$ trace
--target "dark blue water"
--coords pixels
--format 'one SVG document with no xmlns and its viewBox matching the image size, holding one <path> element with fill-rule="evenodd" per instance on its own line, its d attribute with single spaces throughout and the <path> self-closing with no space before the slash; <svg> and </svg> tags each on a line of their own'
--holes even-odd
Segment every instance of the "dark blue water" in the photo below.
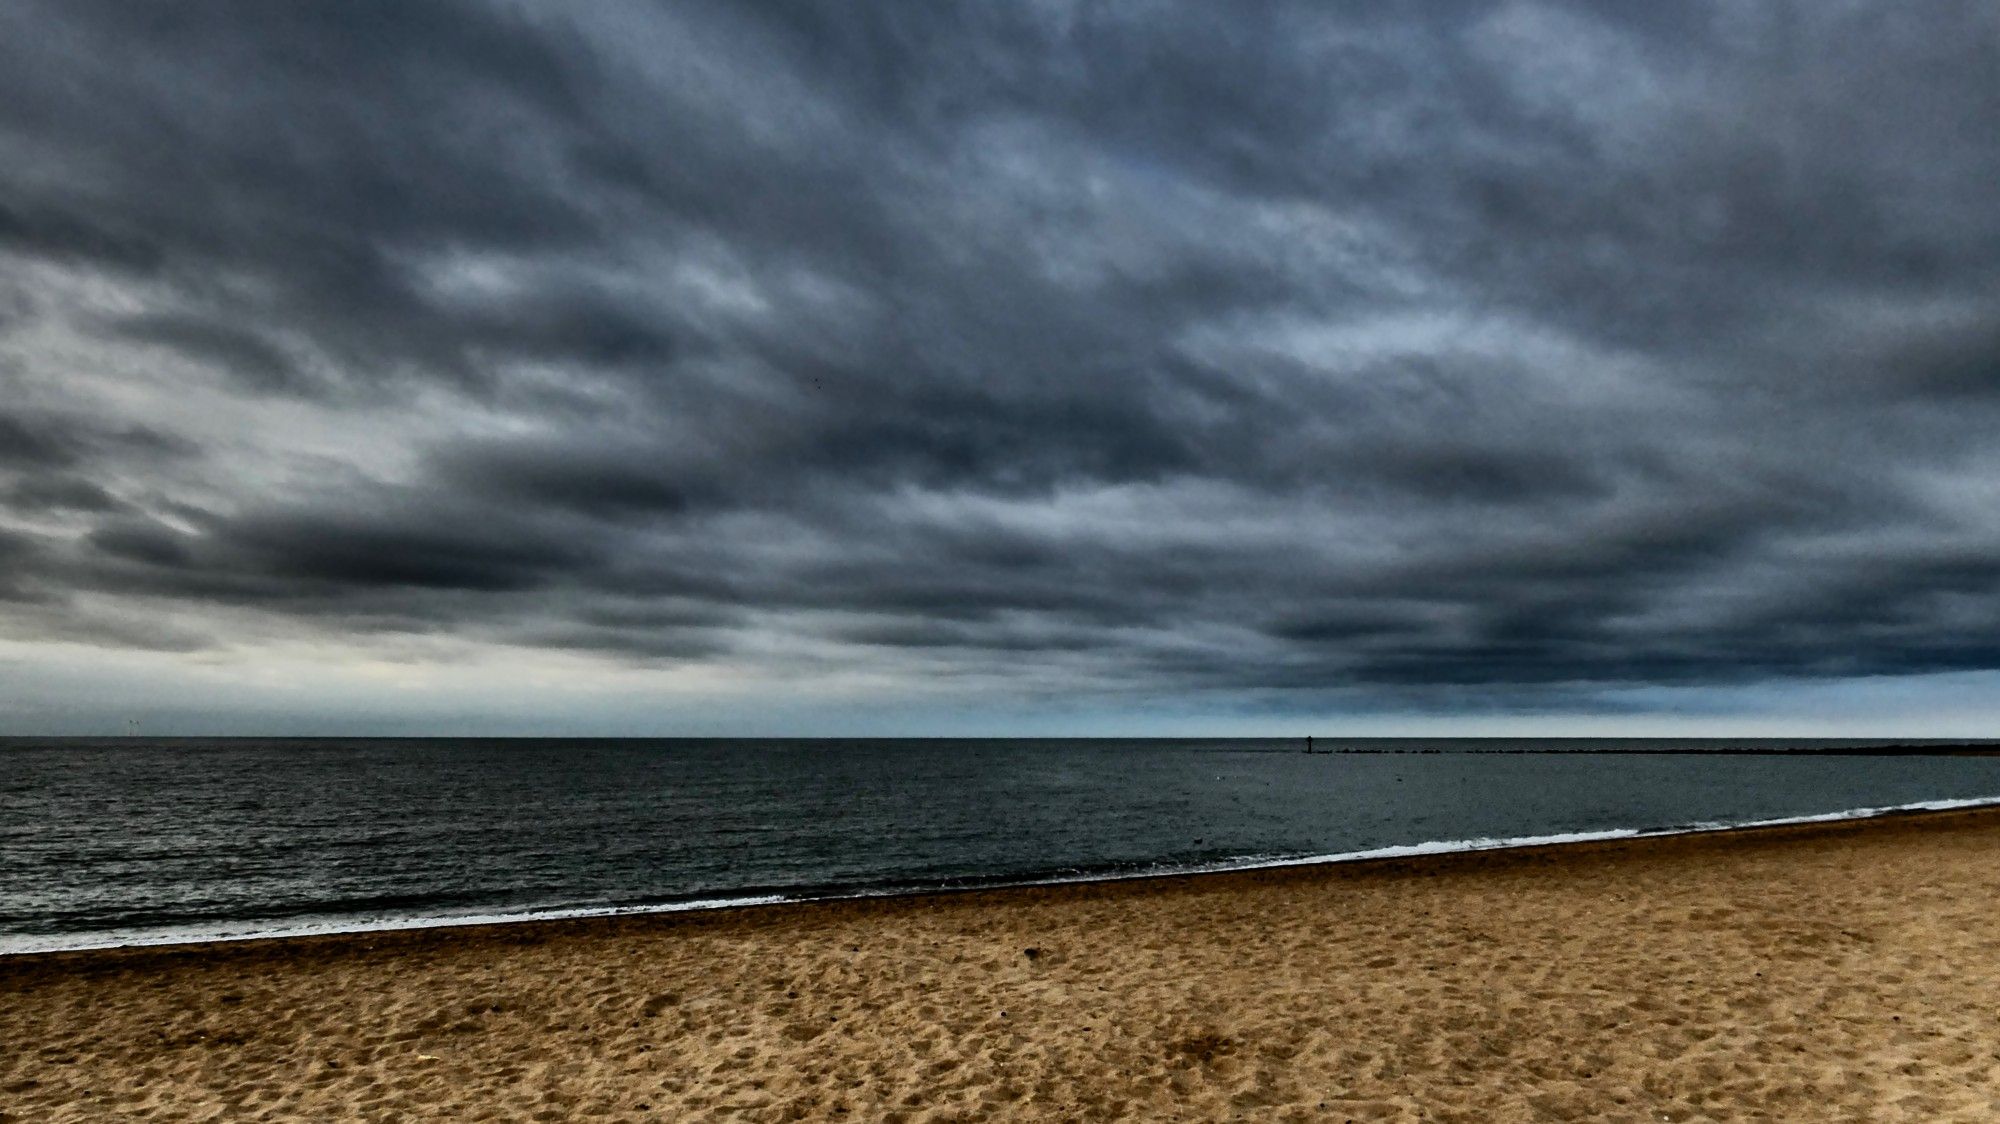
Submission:
<svg viewBox="0 0 2000 1124">
<path fill-rule="evenodd" d="M 778 894 L 851 893 L 1229 865 L 1431 842 L 1745 822 L 1950 799 L 2000 798 L 2000 757 L 1657 752 L 1757 745 L 1741 742 L 1564 742 L 1565 752 L 1465 752 L 1549 748 L 1551 743 L 1444 741 L 1385 743 L 1426 753 L 1303 755 L 1292 741 L 67 741 L 0 739 L 0 951 L 588 908 L 633 907 Z"/>
</svg>

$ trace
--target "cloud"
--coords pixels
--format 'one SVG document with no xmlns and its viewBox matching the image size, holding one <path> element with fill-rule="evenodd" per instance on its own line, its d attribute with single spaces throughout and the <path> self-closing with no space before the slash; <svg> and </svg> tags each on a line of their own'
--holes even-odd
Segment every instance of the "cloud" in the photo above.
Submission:
<svg viewBox="0 0 2000 1124">
<path fill-rule="evenodd" d="M 246 389 L 272 391 L 289 388 L 299 377 L 291 360 L 280 348 L 257 334 L 203 318 L 184 318 L 161 312 L 134 317 L 114 326 L 115 333 L 139 344 L 153 344 L 181 354 L 194 363 L 224 373 Z"/>
<path fill-rule="evenodd" d="M 2000 610 L 2000 460 L 1989 451 L 2000 413 L 2000 140 L 2000 18 L 1975 3 L 1630 7 L 1518 1 L 1343 12 L 1305 4 L 869 8 L 604 3 L 561 12 L 470 1 L 258 10 L 29 0 L 0 13 L 0 521 L 9 596 L 41 606 L 15 638 L 227 652 L 280 642 L 364 646 L 414 634 L 491 651 L 776 676 L 862 675 L 885 691 L 1213 697 L 1217 706 L 1526 706 L 1659 685 L 1734 685 L 1993 669 Z"/>
</svg>

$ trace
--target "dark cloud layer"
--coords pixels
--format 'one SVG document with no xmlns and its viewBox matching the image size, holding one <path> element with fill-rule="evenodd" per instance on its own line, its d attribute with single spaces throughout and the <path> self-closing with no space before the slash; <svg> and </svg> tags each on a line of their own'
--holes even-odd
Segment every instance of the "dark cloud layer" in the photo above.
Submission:
<svg viewBox="0 0 2000 1124">
<path fill-rule="evenodd" d="M 352 3 L 266 6 L 23 0 L 0 16 L 0 599 L 38 607 L 4 626 L 10 637 L 173 648 L 414 633 L 649 664 L 719 661 L 781 673 L 870 667 L 889 680 L 1066 690 L 1519 699 L 1589 684 L 1727 683 L 2000 668 L 2000 89 L 2000 19 L 1989 4 L 1300 4 L 972 5 Z"/>
</svg>

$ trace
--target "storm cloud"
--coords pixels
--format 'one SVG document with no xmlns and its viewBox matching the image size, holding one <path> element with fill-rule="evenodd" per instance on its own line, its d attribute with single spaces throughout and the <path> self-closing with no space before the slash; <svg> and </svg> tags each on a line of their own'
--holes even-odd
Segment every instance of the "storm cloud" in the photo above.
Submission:
<svg viewBox="0 0 2000 1124">
<path fill-rule="evenodd" d="M 364 2 L 262 6 L 18 0 L 0 16 L 0 639 L 239 657 L 261 645 L 445 640 L 492 652 L 578 654 L 624 668 L 738 668 L 778 677 L 864 672 L 886 690 L 1214 698 L 1219 706 L 1521 706 L 1637 686 L 1789 683 L 2000 669 L 2000 13 L 1982 3 L 817 4 Z"/>
</svg>

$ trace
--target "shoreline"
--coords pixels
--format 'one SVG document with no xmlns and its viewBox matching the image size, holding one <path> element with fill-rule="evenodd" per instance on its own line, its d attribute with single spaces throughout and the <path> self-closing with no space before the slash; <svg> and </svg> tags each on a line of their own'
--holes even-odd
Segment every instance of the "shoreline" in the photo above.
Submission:
<svg viewBox="0 0 2000 1124">
<path fill-rule="evenodd" d="M 67 1124 L 106 1119 L 827 1120 L 1327 1120 L 1514 1124 L 1548 1120 L 1991 1121 L 2000 1100 L 1995 1011 L 2000 1009 L 2000 806 L 1763 827 L 1126 880 L 689 912 L 43 954 L 1 959 L 0 1066 L 0 1121 Z"/>
<path fill-rule="evenodd" d="M 1072 886 L 1111 885 L 1303 868 L 1350 867 L 1412 859 L 1495 853 L 1553 851 L 1602 843 L 1763 833 L 1786 828 L 1862 823 L 1904 817 L 1925 817 L 2000 809 L 2000 796 L 1941 799 L 1735 823 L 1705 822 L 1661 828 L 1613 828 L 1532 836 L 1431 841 L 1333 853 L 1232 859 L 1146 870 L 1039 877 L 923 887 L 895 887 L 876 890 L 750 894 L 631 906 L 555 907 L 507 912 L 277 926 L 245 932 L 192 935 L 182 932 L 53 947 L 8 949 L 0 936 L 0 967 L 27 959 L 132 950 L 195 951 L 213 947 L 415 932 L 482 930 L 636 918 L 721 914 L 776 908 L 820 906 L 845 902 L 898 901 Z"/>
</svg>

